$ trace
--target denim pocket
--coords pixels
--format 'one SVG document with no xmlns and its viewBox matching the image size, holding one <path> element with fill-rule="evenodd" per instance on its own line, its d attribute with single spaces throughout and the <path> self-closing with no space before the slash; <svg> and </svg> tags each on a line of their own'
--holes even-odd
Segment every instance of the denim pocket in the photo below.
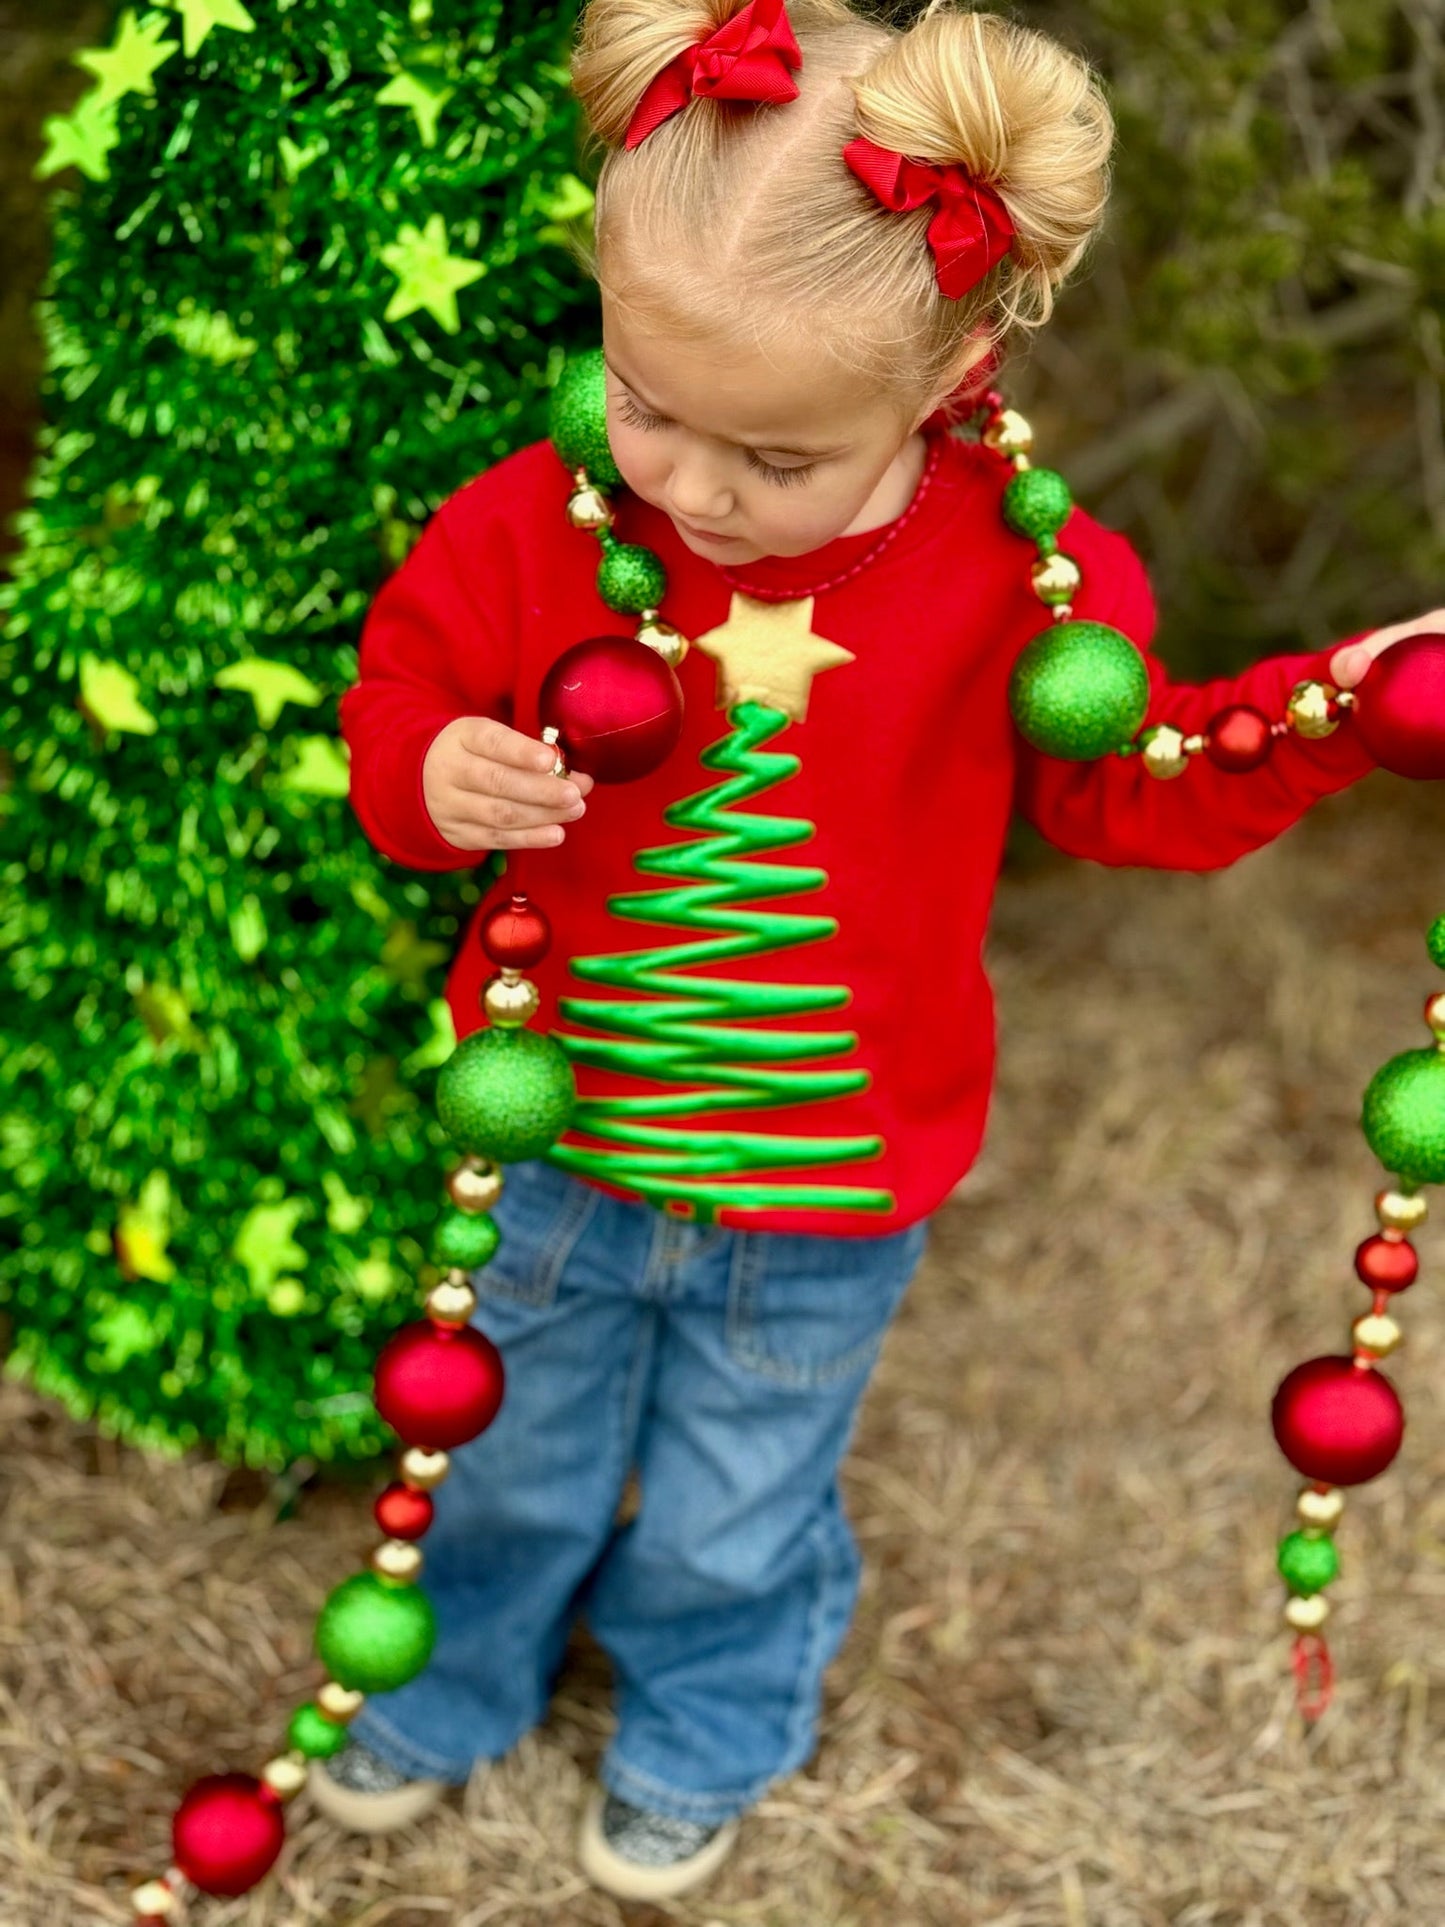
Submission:
<svg viewBox="0 0 1445 1927">
<path fill-rule="evenodd" d="M 487 1265 L 472 1274 L 472 1284 L 481 1302 L 490 1297 L 503 1297 L 541 1308 L 554 1301 L 562 1274 L 578 1241 L 604 1194 L 537 1159 L 505 1166 L 503 1191 L 492 1213 L 501 1235 L 496 1253 Z"/>
<path fill-rule="evenodd" d="M 835 1238 L 761 1232 L 739 1232 L 734 1250 L 727 1310 L 727 1345 L 734 1362 L 781 1383 L 803 1388 L 829 1383 L 872 1368 L 888 1325 L 923 1254 L 927 1239 L 927 1219 L 881 1238 Z"/>
</svg>

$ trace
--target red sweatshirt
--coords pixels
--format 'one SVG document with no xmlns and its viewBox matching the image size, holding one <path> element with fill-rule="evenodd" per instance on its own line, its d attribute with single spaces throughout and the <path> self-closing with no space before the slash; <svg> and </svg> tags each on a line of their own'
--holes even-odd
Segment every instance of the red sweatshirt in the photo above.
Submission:
<svg viewBox="0 0 1445 1927">
<path fill-rule="evenodd" d="M 1012 724 L 1005 693 L 1014 657 L 1050 620 L 1029 586 L 1032 543 L 1006 530 L 999 503 L 1012 466 L 983 445 L 945 433 L 937 416 L 924 429 L 945 447 L 915 512 L 877 560 L 796 612 L 801 627 L 851 653 L 814 674 L 802 722 L 735 708 L 732 720 L 762 724 L 703 765 L 702 753 L 730 737 L 729 716 L 715 706 L 719 665 L 694 646 L 678 670 L 687 708 L 681 742 L 659 770 L 628 784 L 598 784 L 559 848 L 507 852 L 507 871 L 476 913 L 523 889 L 551 918 L 553 949 L 529 974 L 542 994 L 534 1028 L 556 1034 L 575 1064 L 580 1110 L 548 1158 L 611 1193 L 737 1228 L 867 1237 L 901 1229 L 936 1208 L 971 1166 L 983 1135 L 994 1057 L 994 1009 L 981 955 L 1010 812 L 1015 806 L 1058 848 L 1104 863 L 1200 871 L 1225 865 L 1280 834 L 1313 803 L 1374 767 L 1348 721 L 1326 740 L 1283 739 L 1260 771 L 1225 776 L 1200 756 L 1175 780 L 1150 778 L 1138 757 L 1067 763 L 1030 750 Z M 424 809 L 421 776 L 426 748 L 450 719 L 484 714 L 539 737 L 538 686 L 555 657 L 586 636 L 634 631 L 596 593 L 599 544 L 565 520 L 571 475 L 547 439 L 519 449 L 452 495 L 375 598 L 362 632 L 359 681 L 341 700 L 356 814 L 373 844 L 402 866 L 444 872 L 486 860 L 443 839 Z M 1127 540 L 1075 507 L 1059 538 L 1084 571 L 1073 612 L 1118 626 L 1145 651 L 1153 688 L 1148 719 L 1195 733 L 1223 703 L 1245 700 L 1277 719 L 1296 680 L 1327 675 L 1331 652 L 1265 659 L 1234 680 L 1175 685 L 1147 650 L 1157 618 L 1145 569 Z M 619 488 L 614 534 L 654 550 L 668 571 L 661 614 L 691 640 L 725 623 L 734 593 L 716 564 L 689 552 L 663 512 Z M 744 582 L 798 588 L 838 573 L 879 539 L 879 530 L 841 537 L 800 558 L 766 557 L 736 569 Z M 447 991 L 459 1037 L 478 1027 L 487 963 L 473 918 L 450 974 Z"/>
</svg>

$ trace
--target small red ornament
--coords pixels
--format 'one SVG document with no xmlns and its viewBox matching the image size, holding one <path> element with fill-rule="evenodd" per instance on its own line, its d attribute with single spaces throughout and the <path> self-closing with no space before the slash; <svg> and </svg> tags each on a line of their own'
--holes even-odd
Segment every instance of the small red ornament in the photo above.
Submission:
<svg viewBox="0 0 1445 1927">
<path fill-rule="evenodd" d="M 567 765 L 589 774 L 599 783 L 629 781 L 646 775 L 661 765 L 679 740 L 683 721 L 683 695 L 677 676 L 657 651 L 634 638 L 608 635 L 590 638 L 565 651 L 550 667 L 539 691 L 539 713 L 543 727 L 557 727 Z"/>
<path fill-rule="evenodd" d="M 1413 1246 L 1406 1239 L 1375 1235 L 1368 1238 L 1357 1248 L 1354 1261 L 1357 1275 L 1363 1283 L 1375 1290 L 1393 1293 L 1403 1291 L 1413 1284 L 1418 1274 L 1418 1256 Z"/>
<path fill-rule="evenodd" d="M 526 969 L 540 962 L 550 948 L 551 926 L 545 914 L 524 893 L 514 893 L 508 902 L 497 905 L 484 919 L 480 927 L 480 938 L 485 955 L 500 968 Z"/>
<path fill-rule="evenodd" d="M 196 1887 L 212 1896 L 234 1897 L 246 1893 L 264 1877 L 279 1856 L 285 1835 L 284 1818 L 279 1798 L 268 1785 L 248 1773 L 236 1772 L 206 1777 L 188 1789 L 175 1813 L 172 1828 L 174 1863 Z"/>
<path fill-rule="evenodd" d="M 434 1507 L 430 1494 L 399 1482 L 393 1482 L 377 1498 L 374 1504 L 374 1517 L 380 1529 L 390 1537 L 409 1541 L 421 1538 L 433 1523 Z"/>
<path fill-rule="evenodd" d="M 491 1341 L 473 1327 L 440 1328 L 425 1318 L 403 1327 L 392 1336 L 376 1359 L 374 1403 L 379 1414 L 407 1444 L 432 1449 L 450 1449 L 477 1436 L 491 1424 L 502 1402 L 505 1381 L 501 1356 Z"/>
<path fill-rule="evenodd" d="M 1205 732 L 1205 755 L 1221 770 L 1234 774 L 1247 773 L 1260 766 L 1268 759 L 1273 747 L 1273 731 L 1268 718 L 1258 708 L 1245 704 L 1235 704 L 1222 709 L 1207 724 Z"/>
<path fill-rule="evenodd" d="M 1375 659 L 1356 691 L 1356 725 L 1367 749 L 1381 766 L 1403 776 L 1418 779 L 1445 779 L 1445 634 L 1416 635 L 1394 644 Z"/>
<path fill-rule="evenodd" d="M 1284 1456 L 1303 1476 L 1326 1484 L 1346 1486 L 1368 1482 L 1386 1469 L 1399 1451 L 1404 1429 L 1404 1413 L 1393 1385 L 1377 1369 L 1358 1367 L 1350 1357 L 1324 1356 L 1302 1363 L 1283 1380 L 1275 1392 L 1271 1415 L 1274 1434 Z"/>
</svg>

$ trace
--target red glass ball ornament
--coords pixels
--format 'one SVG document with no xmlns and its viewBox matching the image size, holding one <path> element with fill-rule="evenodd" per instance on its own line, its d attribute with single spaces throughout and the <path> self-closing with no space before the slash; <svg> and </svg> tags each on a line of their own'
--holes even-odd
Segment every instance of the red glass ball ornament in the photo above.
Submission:
<svg viewBox="0 0 1445 1927">
<path fill-rule="evenodd" d="M 1274 737 L 1269 719 L 1257 708 L 1246 704 L 1235 704 L 1222 709 L 1207 724 L 1205 732 L 1205 754 L 1214 765 L 1227 773 L 1243 774 L 1261 766 L 1271 754 Z"/>
<path fill-rule="evenodd" d="M 188 1790 L 172 1818 L 173 1862 L 195 1886 L 210 1895 L 232 1897 L 246 1893 L 264 1877 L 279 1855 L 285 1838 L 284 1816 L 278 1795 L 262 1781 L 248 1773 L 236 1772 L 205 1777 Z"/>
<path fill-rule="evenodd" d="M 551 664 L 539 693 L 539 714 L 543 728 L 556 726 L 567 765 L 593 776 L 598 783 L 635 780 L 658 768 L 678 742 L 683 722 L 683 695 L 676 673 L 657 651 L 632 637 L 598 636 L 576 644 Z"/>
<path fill-rule="evenodd" d="M 386 1343 L 376 1361 L 374 1398 L 377 1411 L 407 1444 L 433 1449 L 450 1449 L 475 1437 L 491 1423 L 503 1400 L 504 1374 L 500 1353 L 486 1336 L 470 1326 L 454 1329 L 440 1328 L 425 1318 L 403 1327 Z"/>
<path fill-rule="evenodd" d="M 389 1537 L 410 1541 L 421 1538 L 430 1527 L 434 1514 L 434 1504 L 429 1494 L 398 1481 L 391 1484 L 378 1496 L 374 1504 L 374 1517 L 380 1529 Z"/>
<path fill-rule="evenodd" d="M 1356 1251 L 1354 1261 L 1357 1274 L 1362 1283 L 1376 1290 L 1401 1293 L 1412 1285 L 1418 1275 L 1418 1256 L 1413 1246 L 1405 1239 L 1390 1239 L 1375 1234 L 1362 1242 Z"/>
<path fill-rule="evenodd" d="M 1288 1461 L 1307 1478 L 1345 1487 L 1366 1482 L 1384 1472 L 1399 1450 L 1404 1430 L 1404 1413 L 1393 1385 L 1377 1369 L 1357 1367 L 1350 1357 L 1324 1356 L 1302 1363 L 1281 1382 L 1274 1396 L 1271 1416 L 1275 1438 Z"/>
<path fill-rule="evenodd" d="M 547 916 L 523 893 L 514 893 L 507 902 L 498 905 L 483 920 L 480 927 L 480 938 L 485 955 L 500 968 L 526 969 L 540 962 L 550 948 L 551 928 Z"/>
<path fill-rule="evenodd" d="M 1381 766 L 1403 776 L 1418 779 L 1445 779 L 1445 634 L 1414 635 L 1393 645 L 1375 660 L 1356 689 L 1356 725 L 1367 749 Z"/>
</svg>

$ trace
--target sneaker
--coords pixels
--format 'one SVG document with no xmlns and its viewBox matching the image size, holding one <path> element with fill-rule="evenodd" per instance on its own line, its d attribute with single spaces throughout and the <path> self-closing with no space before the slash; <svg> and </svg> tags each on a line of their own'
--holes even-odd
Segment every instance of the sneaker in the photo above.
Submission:
<svg viewBox="0 0 1445 1927">
<path fill-rule="evenodd" d="M 358 1738 L 349 1737 L 345 1746 L 328 1759 L 311 1759 L 306 1785 L 317 1808 L 337 1823 L 357 1832 L 374 1833 L 389 1831 L 420 1818 L 434 1808 L 447 1789 L 447 1783 L 433 1779 L 413 1779 L 389 1763 Z"/>
<path fill-rule="evenodd" d="M 701 1884 L 723 1863 L 734 1845 L 739 1825 L 732 1820 L 715 1827 L 638 1808 L 599 1787 L 593 1789 L 584 1809 L 578 1847 L 581 1870 L 594 1885 L 622 1900 L 665 1900 Z"/>
</svg>

